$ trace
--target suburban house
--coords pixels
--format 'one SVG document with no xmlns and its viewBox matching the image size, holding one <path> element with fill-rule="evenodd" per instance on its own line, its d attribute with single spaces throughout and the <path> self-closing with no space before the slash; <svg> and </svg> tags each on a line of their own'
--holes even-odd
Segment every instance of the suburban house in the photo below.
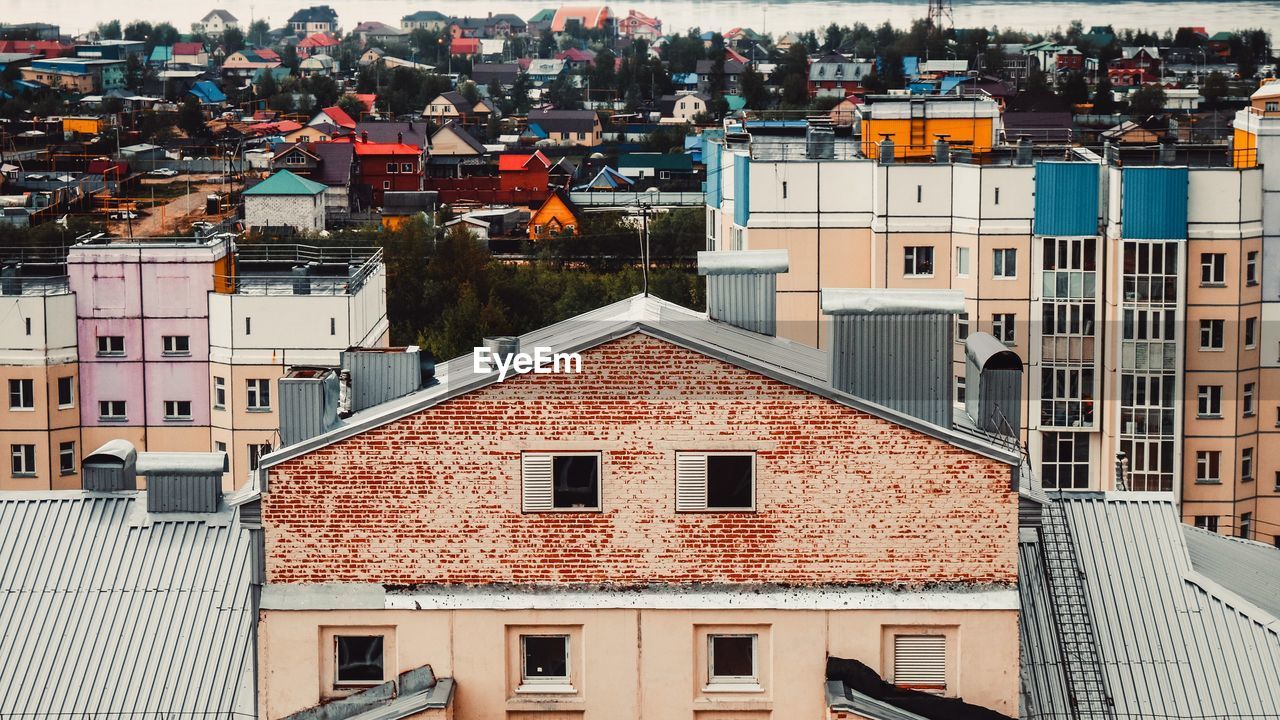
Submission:
<svg viewBox="0 0 1280 720">
<path fill-rule="evenodd" d="M 278 55 L 273 51 L 262 49 L 250 49 L 246 48 L 230 54 L 225 58 L 221 67 L 222 74 L 227 77 L 250 78 L 256 78 L 261 71 L 265 70 L 269 71 L 281 67 L 282 62 Z"/>
<path fill-rule="evenodd" d="M 520 66 L 516 63 L 475 63 L 470 77 L 480 86 L 487 87 L 496 81 L 501 89 L 509 89 L 514 85 L 521 71 Z"/>
<path fill-rule="evenodd" d="M 374 44 L 403 43 L 410 33 L 406 30 L 375 21 L 360 22 L 350 33 L 359 37 L 362 47 Z"/>
<path fill-rule="evenodd" d="M 564 191 L 556 188 L 531 216 L 528 227 L 529 239 L 534 241 L 551 239 L 565 234 L 580 235 L 583 213 Z"/>
<path fill-rule="evenodd" d="M 260 717 L 284 717 L 424 665 L 456 682 L 455 716 L 494 718 L 555 712 L 580 717 L 852 718 L 828 712 L 827 658 L 847 658 L 887 681 L 936 693 L 975 719 L 1018 714 L 1018 454 L 959 426 L 935 425 L 852 394 L 824 352 L 779 339 L 728 308 L 701 314 L 649 296 L 635 296 L 522 336 L 501 339 L 500 358 L 540 348 L 565 355 L 561 367 L 506 376 L 469 354 L 436 367 L 445 379 L 354 415 L 263 458 L 266 577 L 260 631 Z M 703 268 L 732 283 L 785 270 L 785 251 Z M 950 324 L 940 322 L 928 349 L 951 362 Z M 871 718 L 917 719 L 900 711 Z"/>
<path fill-rule="evenodd" d="M 289 19 L 287 23 L 291 31 L 299 37 L 304 37 L 319 33 L 332 34 L 338 31 L 337 12 L 327 5 L 320 5 L 306 8 L 296 11 Z"/>
<path fill-rule="evenodd" d="M 387 57 L 387 53 L 382 48 L 372 47 L 365 50 L 357 60 L 357 65 L 364 67 L 377 64 L 383 61 Z"/>
<path fill-rule="evenodd" d="M 196 24 L 196 31 L 212 37 L 220 37 L 226 30 L 239 27 L 239 20 L 227 10 L 216 9 L 211 11 Z"/>
<path fill-rule="evenodd" d="M 52 88 L 83 94 L 98 93 L 125 89 L 125 60 L 99 59 L 88 57 L 62 57 L 33 60 L 30 65 L 20 68 L 21 79 Z"/>
<path fill-rule="evenodd" d="M 542 108 L 531 111 L 527 117 L 529 130 L 536 137 L 546 140 L 555 145 L 574 145 L 586 147 L 594 147 L 602 143 L 602 127 L 598 116 L 594 111 L 584 110 L 560 110 L 552 108 Z"/>
<path fill-rule="evenodd" d="M 612 29 L 615 19 L 611 10 L 606 6 L 562 6 L 556 10 L 550 28 L 551 32 L 558 34 L 568 34 L 575 30 L 584 31 L 608 31 Z"/>
<path fill-rule="evenodd" d="M 368 132 L 362 132 L 359 137 L 347 136 L 353 147 L 356 163 L 357 190 L 361 193 L 361 200 L 370 207 L 381 207 L 385 191 L 421 191 L 423 187 L 423 150 L 419 147 L 401 142 L 370 142 Z"/>
<path fill-rule="evenodd" d="M 354 130 L 357 125 L 356 121 L 349 116 L 344 110 L 337 106 L 322 108 L 307 124 L 311 126 L 316 126 L 324 124 L 347 130 Z"/>
<path fill-rule="evenodd" d="M 401 17 L 401 29 L 408 31 L 419 29 L 438 32 L 448 27 L 449 17 L 437 11 L 426 10 L 428 11 L 420 11 Z"/>
<path fill-rule="evenodd" d="M 675 183 L 692 181 L 695 173 L 692 157 L 684 153 L 637 152 L 618 155 L 617 170 L 624 175 L 638 181 L 640 186 L 662 186 L 670 182 Z"/>
<path fill-rule="evenodd" d="M 336 59 L 326 53 L 319 53 L 303 58 L 299 63 L 297 72 L 300 77 L 312 77 L 317 76 L 330 77 L 340 71 L 340 65 Z"/>
<path fill-rule="evenodd" d="M 721 86 L 718 91 L 728 94 L 736 94 L 738 90 L 739 77 L 745 70 L 745 63 L 735 59 L 726 59 L 723 64 L 723 76 Z M 696 67 L 696 72 L 698 76 L 698 91 L 711 94 L 717 91 L 713 86 L 715 81 L 714 76 L 715 63 L 710 59 L 697 60 Z"/>
<path fill-rule="evenodd" d="M 172 45 L 171 63 L 176 66 L 204 69 L 209 65 L 209 56 L 203 44 L 199 42 L 179 42 Z"/>
<path fill-rule="evenodd" d="M 550 31 L 552 23 L 554 19 L 556 11 L 550 8 L 544 8 L 527 19 L 527 32 L 532 36 L 539 36 L 545 31 Z"/>
<path fill-rule="evenodd" d="M 453 120 L 447 120 L 431 137 L 431 146 L 426 173 L 430 177 L 452 178 L 472 174 L 477 170 L 487 170 L 487 164 L 484 159 L 487 154 L 486 148 L 463 127 Z"/>
<path fill-rule="evenodd" d="M 691 123 L 697 115 L 710 115 L 710 97 L 704 93 L 694 92 L 682 92 L 674 95 L 665 95 L 658 100 L 657 108 L 662 118 L 681 123 Z"/>
<path fill-rule="evenodd" d="M 321 231 L 325 229 L 325 198 L 326 186 L 294 174 L 288 170 L 279 170 L 266 179 L 244 191 L 245 225 L 250 228 L 267 229 L 291 228 L 302 231 Z"/>
<path fill-rule="evenodd" d="M 354 147 L 352 143 L 330 142 L 300 142 L 279 147 L 271 160 L 272 171 L 287 170 L 299 176 L 326 186 L 324 193 L 324 205 L 327 212 L 345 212 L 351 209 L 351 192 L 354 167 Z"/>
<path fill-rule="evenodd" d="M 565 60 L 556 58 L 547 59 L 537 58 L 521 59 L 520 64 L 532 84 L 537 87 L 542 87 L 553 83 L 566 72 L 567 66 Z"/>
<path fill-rule="evenodd" d="M 459 37 L 451 40 L 449 46 L 450 50 L 450 54 L 456 57 L 472 57 L 478 55 L 481 50 L 481 39 L 472 37 Z"/>
<path fill-rule="evenodd" d="M 641 39 L 651 42 L 663 36 L 661 20 L 644 14 L 631 8 L 625 17 L 618 20 L 619 34 L 626 38 Z"/>
<path fill-rule="evenodd" d="M 573 47 L 557 52 L 554 59 L 563 60 L 566 66 L 571 70 L 580 70 L 588 67 L 595 61 L 595 53 L 588 49 Z"/>
<path fill-rule="evenodd" d="M 875 64 L 871 61 L 849 60 L 840 55 L 830 54 L 809 64 L 808 89 L 810 97 L 824 97 L 828 96 L 843 98 L 851 94 L 860 94 L 863 90 L 863 80 L 872 73 Z"/>
<path fill-rule="evenodd" d="M 328 54 L 341 43 L 329 33 L 318 32 L 309 35 L 297 43 L 296 50 L 298 56 L 302 58 L 309 57 L 318 54 Z"/>
<path fill-rule="evenodd" d="M 540 150 L 530 153 L 512 153 L 500 155 L 498 159 L 498 166 L 501 191 L 538 191 L 548 188 L 548 173 L 552 163 Z"/>
<path fill-rule="evenodd" d="M 450 120 L 454 120 L 464 125 L 482 125 L 487 122 L 492 110 L 484 100 L 479 99 L 473 103 L 460 93 L 456 91 L 448 91 L 438 96 L 429 102 L 421 115 L 437 124 L 442 124 Z"/>
</svg>

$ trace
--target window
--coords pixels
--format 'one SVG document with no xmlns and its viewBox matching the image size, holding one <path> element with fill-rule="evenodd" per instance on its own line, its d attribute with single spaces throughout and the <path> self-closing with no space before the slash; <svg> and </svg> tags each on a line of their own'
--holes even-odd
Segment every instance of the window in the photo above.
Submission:
<svg viewBox="0 0 1280 720">
<path fill-rule="evenodd" d="M 1275 112 L 1280 111 L 1280 101 L 1265 101 L 1264 112 Z"/>
<path fill-rule="evenodd" d="M 946 688 L 946 637 L 942 635 L 894 635 L 893 657 L 894 661 L 893 683 L 899 687 L 930 692 L 944 692 Z"/>
<path fill-rule="evenodd" d="M 713 453 L 679 452 L 676 458 L 676 511 L 739 510 L 754 510 L 754 453 Z"/>
<path fill-rule="evenodd" d="M 272 445 L 263 443 L 265 444 L 248 444 L 247 451 L 249 463 L 249 469 L 254 471 L 258 469 L 261 458 L 272 451 Z"/>
<path fill-rule="evenodd" d="M 285 158 L 285 164 L 296 165 L 303 165 L 307 163 L 306 157 L 297 152 L 293 154 L 289 155 Z"/>
<path fill-rule="evenodd" d="M 190 355 L 190 347 L 189 336 L 163 336 L 163 355 Z"/>
<path fill-rule="evenodd" d="M 1002 278 L 1007 279 L 1016 277 L 1016 249 L 997 249 L 993 251 L 993 273 L 995 278 Z"/>
<path fill-rule="evenodd" d="M 251 411 L 269 411 L 271 408 L 270 385 L 270 380 L 266 379 L 249 379 L 247 382 L 247 408 Z"/>
<path fill-rule="evenodd" d="M 1201 286 L 1220 286 L 1225 285 L 1225 253 L 1201 253 Z"/>
<path fill-rule="evenodd" d="M 957 375 L 955 379 L 955 404 L 962 406 L 966 404 L 967 395 L 966 394 L 966 378 L 962 375 Z"/>
<path fill-rule="evenodd" d="M 335 685 L 341 686 L 381 684 L 384 678 L 383 636 L 335 636 L 336 671 L 335 676 Z"/>
<path fill-rule="evenodd" d="M 1221 408 L 1222 386 L 1215 385 L 1211 386 L 1207 385 L 1202 385 L 1198 387 L 1198 409 L 1197 413 L 1199 417 L 1221 417 Z"/>
<path fill-rule="evenodd" d="M 413 173 L 414 171 L 412 163 L 401 163 L 400 168 L 401 173 Z"/>
<path fill-rule="evenodd" d="M 1066 489 L 1085 490 L 1089 489 L 1090 462 L 1089 434 L 1073 432 L 1043 432 L 1041 473 L 1042 477 L 1042 485 L 1045 489 L 1068 490 Z"/>
<path fill-rule="evenodd" d="M 220 441 L 215 441 L 214 445 L 216 453 L 217 452 L 227 453 L 227 443 Z"/>
<path fill-rule="evenodd" d="M 122 421 L 127 419 L 126 408 L 126 401 L 120 400 L 104 400 L 98 402 L 99 408 L 99 419 L 103 421 Z"/>
<path fill-rule="evenodd" d="M 1254 480 L 1254 449 L 1250 447 L 1248 448 L 1243 448 L 1241 452 L 1241 457 L 1240 476 L 1242 481 L 1250 481 Z"/>
<path fill-rule="evenodd" d="M 74 405 L 74 377 L 59 377 L 57 383 L 57 388 L 58 406 L 63 409 L 70 408 Z"/>
<path fill-rule="evenodd" d="M 521 655 L 521 685 L 571 686 L 569 649 L 571 640 L 568 635 L 520 635 Z"/>
<path fill-rule="evenodd" d="M 1259 251 L 1249 251 L 1246 256 L 1246 285 L 1251 286 L 1255 286 L 1259 283 L 1258 274 L 1258 263 Z"/>
<path fill-rule="evenodd" d="M 965 247 L 956 247 L 956 273 L 957 277 L 968 277 L 969 273 L 969 248 Z"/>
<path fill-rule="evenodd" d="M 1218 532 L 1219 516 L 1197 515 L 1194 519 L 1194 523 L 1195 527 L 1207 530 L 1213 532 Z"/>
<path fill-rule="evenodd" d="M 69 441 L 59 443 L 59 467 L 61 475 L 71 475 L 76 473 L 75 441 Z"/>
<path fill-rule="evenodd" d="M 1244 342 L 1246 349 L 1252 349 L 1256 347 L 1256 336 L 1257 317 L 1251 317 L 1245 319 L 1244 334 Z"/>
<path fill-rule="evenodd" d="M 1248 417 L 1254 416 L 1256 412 L 1255 398 L 1256 394 L 1256 383 L 1246 383 L 1243 388 L 1242 399 L 1242 412 L 1243 416 Z"/>
<path fill-rule="evenodd" d="M 1245 539 L 1251 539 L 1252 521 L 1252 512 L 1245 512 L 1240 515 L 1238 533 L 1238 537 Z"/>
<path fill-rule="evenodd" d="M 540 512 L 558 510 L 599 510 L 601 506 L 601 458 L 599 453 L 525 453 L 522 457 L 522 506 L 524 512 Z"/>
<path fill-rule="evenodd" d="M 387 190 L 391 189 L 391 182 L 386 180 L 384 180 L 382 184 L 382 189 Z"/>
<path fill-rule="evenodd" d="M 225 378 L 215 376 L 213 380 L 213 409 L 225 409 L 226 405 L 226 383 Z"/>
<path fill-rule="evenodd" d="M 1000 202 L 1000 187 L 995 187 L 994 190 L 994 204 L 999 206 Z"/>
<path fill-rule="evenodd" d="M 36 472 L 35 457 L 35 444 L 13 444 L 11 448 L 11 475 L 15 477 L 34 476 Z"/>
<path fill-rule="evenodd" d="M 191 401 L 179 400 L 166 400 L 164 403 L 164 416 L 165 420 L 191 420 Z"/>
<path fill-rule="evenodd" d="M 389 174 L 393 174 L 397 173 L 398 165 L 394 162 L 387 162 L 386 165 L 386 172 Z"/>
<path fill-rule="evenodd" d="M 992 334 L 999 340 L 1007 345 L 1011 345 L 1015 343 L 1016 339 L 1015 330 L 1015 314 L 1009 313 L 1000 313 L 992 315 Z"/>
<path fill-rule="evenodd" d="M 123 336 L 99 336 L 97 339 L 97 356 L 121 356 L 125 354 Z"/>
<path fill-rule="evenodd" d="M 708 686 L 723 685 L 758 685 L 759 681 L 756 662 L 757 634 L 710 634 L 708 638 Z"/>
<path fill-rule="evenodd" d="M 958 342 L 964 342 L 969 337 L 969 316 L 967 312 L 962 312 L 957 315 L 956 326 L 956 338 Z"/>
<path fill-rule="evenodd" d="M 909 246 L 904 249 L 904 274 L 908 276 L 931 276 L 933 272 L 934 247 L 930 246 Z"/>
<path fill-rule="evenodd" d="M 9 379 L 9 406 L 11 410 L 34 410 L 34 379 Z"/>
<path fill-rule="evenodd" d="M 1220 483 L 1220 451 L 1196 451 L 1197 471 L 1196 482 L 1205 483 Z"/>
<path fill-rule="evenodd" d="M 788 194 L 788 182 L 783 180 L 781 184 L 782 190 L 782 198 L 787 200 Z"/>
<path fill-rule="evenodd" d="M 1224 347 L 1224 320 L 1207 319 L 1200 320 L 1200 350 L 1222 350 Z"/>
</svg>

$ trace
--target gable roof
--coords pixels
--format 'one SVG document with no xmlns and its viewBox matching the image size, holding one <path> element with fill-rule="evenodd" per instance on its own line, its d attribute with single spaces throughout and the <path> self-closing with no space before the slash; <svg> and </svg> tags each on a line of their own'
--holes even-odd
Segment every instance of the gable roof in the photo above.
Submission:
<svg viewBox="0 0 1280 720">
<path fill-rule="evenodd" d="M 355 130 L 355 134 L 359 135 L 367 132 L 370 142 L 388 143 L 401 142 L 421 148 L 427 147 L 429 143 L 427 135 L 428 125 L 424 122 L 390 121 L 358 121 Z"/>
<path fill-rule="evenodd" d="M 298 42 L 297 46 L 301 48 L 320 47 L 330 47 L 338 45 L 339 41 L 333 37 L 323 33 L 314 33 Z"/>
<path fill-rule="evenodd" d="M 326 186 L 299 176 L 287 170 L 280 170 L 263 181 L 244 191 L 242 195 L 285 196 L 305 196 L 314 195 L 324 192 Z"/>
<path fill-rule="evenodd" d="M 206 104 L 214 104 L 226 102 L 227 97 L 219 87 L 211 81 L 203 80 L 195 83 L 189 91 L 189 93 L 197 97 L 200 102 Z"/>
<path fill-rule="evenodd" d="M 496 78 L 500 82 L 513 83 L 519 75 L 520 69 L 519 65 L 515 63 L 475 63 L 472 69 L 471 77 L 477 84 L 486 85 Z"/>
<path fill-rule="evenodd" d="M 204 44 L 198 42 L 177 42 L 172 47 L 172 54 L 175 56 L 187 56 L 198 55 L 205 52 Z"/>
<path fill-rule="evenodd" d="M 551 167 L 550 161 L 539 150 L 532 153 L 511 153 L 499 155 L 498 171 L 518 171 L 526 169 L 531 165 L 541 165 L 543 169 Z"/>
<path fill-rule="evenodd" d="M 1069 524 L 1097 642 L 1098 659 L 1118 717 L 1280 717 L 1280 638 L 1276 617 L 1243 598 L 1234 588 L 1210 578 L 1193 565 L 1175 501 L 1170 493 L 1063 493 L 1055 500 Z M 1024 720 L 1072 717 L 1072 710 L 1066 690 L 1052 604 L 1048 596 L 1039 540 L 1034 530 L 1024 530 L 1020 539 L 1019 586 L 1022 609 L 1022 665 L 1024 677 Z M 1251 561 L 1218 544 L 1217 550 L 1258 574 L 1274 572 L 1275 563 Z M 1235 585 L 1243 571 L 1239 567 L 1225 573 Z"/>
<path fill-rule="evenodd" d="M 682 172 L 692 172 L 693 168 L 692 158 L 688 154 L 678 153 L 665 153 L 649 152 L 647 153 L 631 153 L 621 154 L 618 159 L 617 166 L 621 170 L 628 168 L 651 168 L 657 170 L 666 170 Z"/>
<path fill-rule="evenodd" d="M 574 189 L 583 189 L 614 190 L 627 188 L 635 184 L 634 180 L 608 166 L 604 166 L 589 182 Z"/>
<path fill-rule="evenodd" d="M 402 21 L 413 22 L 444 21 L 448 20 L 448 17 L 438 11 L 430 10 L 422 10 L 402 17 Z"/>
<path fill-rule="evenodd" d="M 201 22 L 207 22 L 216 16 L 225 22 L 238 22 L 237 18 L 227 11 L 222 9 L 216 9 L 211 11 L 202 18 Z"/>
<path fill-rule="evenodd" d="M 349 116 L 344 110 L 337 106 L 322 108 L 317 115 L 317 119 L 322 114 L 330 119 L 338 127 L 354 129 L 356 126 L 356 121 Z M 315 117 L 313 120 L 311 124 L 315 124 Z"/>
<path fill-rule="evenodd" d="M 547 132 L 594 132 L 598 119 L 594 111 L 586 110 L 559 110 L 554 108 L 533 110 L 528 114 L 527 118 L 530 125 L 536 124 L 543 130 Z"/>
<path fill-rule="evenodd" d="M 333 9 L 326 5 L 319 5 L 298 10 L 288 20 L 289 23 L 302 23 L 323 22 L 336 23 L 337 13 Z"/>
<path fill-rule="evenodd" d="M 158 516 L 147 513 L 146 492 L 86 492 L 80 490 L 0 493 L 0 658 L 0 715 L 7 717 L 130 717 L 172 715 L 256 716 L 253 630 L 257 613 L 253 595 L 255 542 L 234 508 L 223 505 L 215 514 Z"/>
<path fill-rule="evenodd" d="M 932 424 L 839 391 L 829 386 L 827 352 L 777 337 L 762 335 L 709 319 L 708 315 L 650 296 L 637 295 L 520 336 L 521 347 L 548 347 L 554 352 L 578 352 L 633 333 L 642 332 L 772 378 L 961 447 L 1007 463 L 1016 468 L 1020 458 L 978 436 Z M 497 371 L 476 372 L 471 354 L 436 365 L 437 384 L 349 416 L 333 430 L 305 441 L 279 449 L 263 457 L 259 466 L 266 468 L 402 418 L 498 381 Z M 558 191 L 547 198 L 560 198 L 572 211 L 577 209 L 566 193 Z"/>
<path fill-rule="evenodd" d="M 331 187 L 344 187 L 350 184 L 351 178 L 354 153 L 354 146 L 350 143 L 319 142 L 308 145 L 309 151 L 320 160 L 320 165 L 312 174 L 311 179 Z"/>
<path fill-rule="evenodd" d="M 606 6 L 562 6 L 556 11 L 551 23 L 551 31 L 559 33 L 565 31 L 569 21 L 578 21 L 584 29 L 601 29 L 610 18 L 610 9 Z"/>
<path fill-rule="evenodd" d="M 456 137 L 460 140 L 477 155 L 484 155 L 486 151 L 485 147 L 473 136 L 464 128 L 459 125 L 453 120 L 449 120 L 434 133 L 432 135 L 432 145 L 438 144 L 436 138 L 442 134 L 448 133 Z"/>
</svg>

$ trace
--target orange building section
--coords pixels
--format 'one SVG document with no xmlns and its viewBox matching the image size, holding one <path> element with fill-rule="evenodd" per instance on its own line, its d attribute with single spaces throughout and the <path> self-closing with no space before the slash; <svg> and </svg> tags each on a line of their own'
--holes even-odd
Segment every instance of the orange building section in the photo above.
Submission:
<svg viewBox="0 0 1280 720">
<path fill-rule="evenodd" d="M 1253 133 L 1236 127 L 1233 134 L 1232 152 L 1233 156 L 1233 168 L 1245 168 L 1257 166 L 1257 136 Z"/>
<path fill-rule="evenodd" d="M 528 228 L 530 240 L 543 240 L 566 234 L 580 234 L 581 212 L 565 193 L 557 190 L 535 212 L 529 222 Z"/>
<path fill-rule="evenodd" d="M 986 152 L 992 149 L 994 119 L 989 117 L 949 118 L 918 117 L 914 118 L 863 118 L 862 123 L 863 153 L 868 157 L 877 157 L 877 147 L 887 133 L 895 146 L 895 158 L 927 157 L 933 153 L 933 145 L 939 135 L 945 135 L 950 145 L 970 147 L 974 152 Z"/>
</svg>

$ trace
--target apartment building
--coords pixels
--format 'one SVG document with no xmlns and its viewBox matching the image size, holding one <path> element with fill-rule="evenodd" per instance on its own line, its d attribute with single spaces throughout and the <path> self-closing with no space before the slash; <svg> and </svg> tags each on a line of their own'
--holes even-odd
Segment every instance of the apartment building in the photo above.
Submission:
<svg viewBox="0 0 1280 720">
<path fill-rule="evenodd" d="M 1237 139 L 1236 148 L 1172 145 L 1147 148 L 1038 146 L 1024 140 L 1004 142 L 994 101 L 878 97 L 861 113 L 862 140 L 839 138 L 816 126 L 804 138 L 770 135 L 732 127 L 723 141 L 707 143 L 707 235 L 710 249 L 787 249 L 791 270 L 777 277 L 776 309 L 779 334 L 807 344 L 826 346 L 818 293 L 824 288 L 951 288 L 965 292 L 966 311 L 957 319 L 956 342 L 977 329 L 994 334 L 1028 364 L 1020 416 L 1035 475 L 1047 489 L 1164 491 L 1178 495 L 1185 521 L 1270 541 L 1280 534 L 1280 454 L 1270 451 L 1266 436 L 1275 429 L 1277 407 L 1266 391 L 1265 365 L 1279 361 L 1266 321 L 1266 278 L 1263 250 L 1265 158 L 1270 119 L 1261 108 L 1243 112 L 1236 127 L 1256 127 L 1250 138 Z M 957 343 L 956 403 L 964 400 L 963 348 Z M 876 139 L 865 134 L 878 117 L 899 124 Z M 931 137 L 935 117 L 948 128 Z"/>
<path fill-rule="evenodd" d="M 987 708 L 1012 716 L 1018 709 L 1017 546 L 1019 457 L 962 421 L 932 421 L 858 397 L 826 352 L 773 336 L 766 320 L 724 308 L 707 315 L 639 295 L 529 334 L 486 341 L 499 357 L 520 358 L 519 352 L 578 353 L 576 372 L 524 372 L 504 378 L 467 355 L 436 367 L 435 381 L 400 398 L 362 409 L 263 458 L 260 476 L 266 569 L 259 637 L 261 717 L 285 718 L 424 668 L 457 684 L 452 710 L 458 718 L 582 717 L 788 718 L 828 716 L 827 657 L 845 658 L 902 687 L 928 689 L 980 718 Z M 893 325 L 938 355 L 936 382 L 947 383 L 953 312 L 962 300 L 957 293 L 900 295 L 885 309 L 855 290 L 826 299 L 842 330 Z M 713 257 L 705 268 L 722 288 L 772 277 L 787 261 L 777 253 L 739 253 L 727 262 Z M 388 702 L 373 689 L 355 704 Z M 924 405 L 952 415 L 947 398 Z M 931 319 L 912 331 L 918 309 Z"/>
<path fill-rule="evenodd" d="M 120 438 L 149 451 L 225 451 L 230 458 L 227 486 L 242 484 L 264 449 L 278 443 L 274 383 L 293 363 L 335 363 L 343 349 L 386 346 L 385 273 L 379 250 L 269 245 L 237 246 L 233 235 L 135 240 L 96 236 L 83 239 L 63 253 L 46 253 L 37 260 L 15 251 L 6 256 L 0 305 L 5 308 L 0 354 L 10 402 L 0 424 L 0 443 L 10 454 L 8 472 L 0 473 L 0 489 L 46 489 L 78 486 L 77 461 L 83 451 Z"/>
</svg>

